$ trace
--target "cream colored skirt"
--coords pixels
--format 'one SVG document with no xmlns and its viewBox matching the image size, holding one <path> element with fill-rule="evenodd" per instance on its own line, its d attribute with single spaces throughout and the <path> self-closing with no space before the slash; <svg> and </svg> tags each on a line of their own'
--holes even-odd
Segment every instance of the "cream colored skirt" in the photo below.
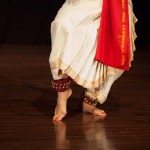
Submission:
<svg viewBox="0 0 150 150">
<path fill-rule="evenodd" d="M 107 66 L 95 60 L 94 59 L 97 43 L 97 35 L 100 24 L 101 15 L 102 7 L 103 0 L 66 0 L 65 2 L 59 10 L 55 18 L 51 24 L 51 42 L 52 46 L 50 55 L 49 59 L 50 67 L 52 73 L 53 79 L 60 79 L 66 75 L 70 76 L 78 84 L 86 88 L 91 89 L 96 89 L 96 94 L 98 99 L 102 102 L 104 98 L 101 98 L 101 93 L 99 89 L 104 83 L 104 82 L 110 78 L 112 78 L 112 83 L 124 72 L 122 70 Z M 130 32 L 131 54 L 131 62 L 133 59 L 133 53 L 135 49 L 134 40 L 136 39 L 136 35 L 134 27 L 137 20 L 133 13 L 131 0 L 129 0 L 129 6 L 130 28 Z M 62 72 L 60 75 L 58 72 L 61 68 Z"/>
</svg>

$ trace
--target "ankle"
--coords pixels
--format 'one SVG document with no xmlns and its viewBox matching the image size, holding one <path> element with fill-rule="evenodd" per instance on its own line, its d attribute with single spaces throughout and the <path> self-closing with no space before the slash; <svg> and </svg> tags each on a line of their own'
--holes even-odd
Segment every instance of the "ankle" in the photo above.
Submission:
<svg viewBox="0 0 150 150">
<path fill-rule="evenodd" d="M 88 110 L 93 111 L 96 109 L 96 106 L 89 104 L 85 102 L 83 102 L 83 110 L 85 110 L 85 111 L 87 110 L 90 111 Z"/>
<path fill-rule="evenodd" d="M 86 93 L 84 93 L 82 97 L 83 99 L 83 105 L 85 102 L 85 106 L 87 104 L 92 106 L 95 107 L 96 107 L 98 103 L 96 98 L 91 97 L 91 96 Z"/>
<path fill-rule="evenodd" d="M 63 95 L 67 93 L 72 89 L 70 87 L 68 88 L 64 91 L 59 92 L 61 91 L 58 91 L 57 94 L 59 95 Z"/>
<path fill-rule="evenodd" d="M 68 88 L 68 89 L 62 92 L 57 92 L 58 97 L 59 101 L 61 99 L 62 100 L 66 99 L 66 100 L 70 97 L 72 93 L 72 89 L 70 88 Z"/>
</svg>

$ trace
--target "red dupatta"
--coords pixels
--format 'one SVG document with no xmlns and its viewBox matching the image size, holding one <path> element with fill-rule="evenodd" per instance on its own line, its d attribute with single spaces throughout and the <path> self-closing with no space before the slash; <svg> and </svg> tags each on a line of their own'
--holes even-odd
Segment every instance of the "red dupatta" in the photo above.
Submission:
<svg viewBox="0 0 150 150">
<path fill-rule="evenodd" d="M 106 65 L 110 66 L 124 70 L 128 70 L 129 68 L 130 54 L 130 48 L 129 29 L 129 21 L 128 4 L 128 0 L 103 0 L 103 6 L 100 27 L 98 33 L 98 40 L 96 52 L 95 56 L 95 60 L 99 61 Z"/>
</svg>

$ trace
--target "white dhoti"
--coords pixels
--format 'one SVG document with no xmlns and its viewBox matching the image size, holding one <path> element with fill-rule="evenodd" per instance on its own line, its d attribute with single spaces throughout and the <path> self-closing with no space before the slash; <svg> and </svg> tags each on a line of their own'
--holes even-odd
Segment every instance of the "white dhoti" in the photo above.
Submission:
<svg viewBox="0 0 150 150">
<path fill-rule="evenodd" d="M 53 79 L 55 80 L 63 78 L 69 76 L 78 84 L 82 86 L 87 89 L 87 93 L 96 98 L 102 104 L 106 99 L 109 92 L 111 86 L 116 79 L 120 77 L 124 70 L 122 70 L 105 65 L 98 61 L 94 60 L 95 53 L 96 51 L 98 30 L 100 25 L 102 6 L 103 0 L 66 0 L 65 2 L 59 10 L 55 18 L 51 24 L 51 42 L 52 46 L 50 55 L 49 59 L 50 67 Z M 135 28 L 134 27 L 137 20 L 133 13 L 131 0 L 129 0 L 129 18 L 130 32 L 131 54 L 131 62 L 133 59 L 133 53 L 135 49 L 134 42 L 136 38 Z M 62 72 L 60 75 L 58 72 L 61 68 Z"/>
</svg>

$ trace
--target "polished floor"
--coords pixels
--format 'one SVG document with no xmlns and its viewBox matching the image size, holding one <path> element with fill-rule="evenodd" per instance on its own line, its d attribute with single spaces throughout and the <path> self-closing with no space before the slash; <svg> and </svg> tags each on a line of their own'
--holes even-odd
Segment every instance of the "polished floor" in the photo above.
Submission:
<svg viewBox="0 0 150 150">
<path fill-rule="evenodd" d="M 86 150 L 150 150 L 150 68 L 149 64 L 150 57 L 149 46 L 138 47 L 132 69 L 128 72 L 124 73 L 122 77 L 118 80 L 115 83 L 112 87 L 107 100 L 102 106 L 98 106 L 105 110 L 107 114 L 107 118 L 103 120 L 100 120 L 95 116 L 88 114 L 83 114 L 81 110 L 81 94 L 84 89 L 78 85 L 73 86 L 73 94 L 68 103 L 68 114 L 63 121 L 54 124 L 52 120 L 53 113 L 56 103 L 56 92 L 54 92 L 50 85 L 51 77 L 48 61 L 50 46 L 40 45 L 0 45 L 0 150 L 53 150 L 57 149 Z"/>
</svg>

